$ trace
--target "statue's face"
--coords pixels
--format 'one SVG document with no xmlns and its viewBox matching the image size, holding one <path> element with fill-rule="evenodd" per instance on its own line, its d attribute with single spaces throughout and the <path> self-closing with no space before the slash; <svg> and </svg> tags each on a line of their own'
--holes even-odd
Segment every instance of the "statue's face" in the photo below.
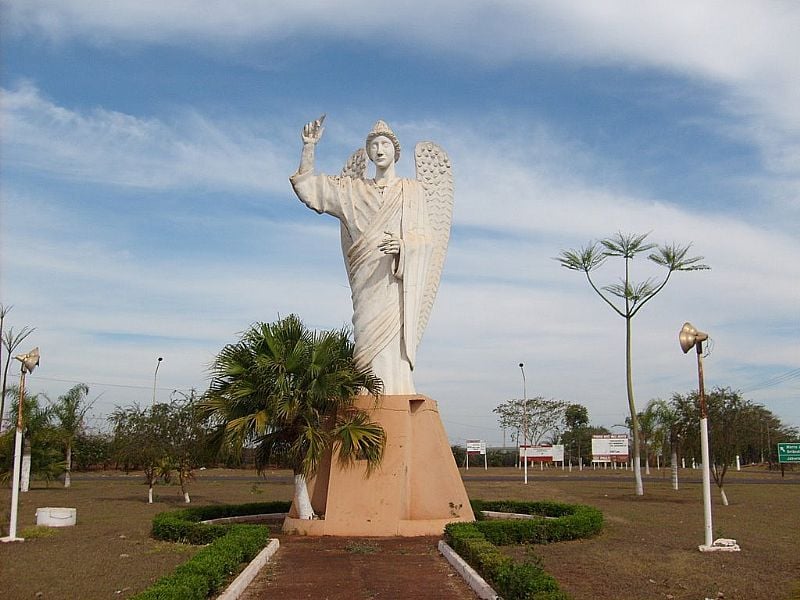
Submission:
<svg viewBox="0 0 800 600">
<path fill-rule="evenodd" d="M 392 140 L 385 136 L 378 136 L 371 140 L 368 146 L 368 151 L 369 157 L 379 168 L 386 168 L 394 162 L 395 156 L 395 149 Z"/>
</svg>

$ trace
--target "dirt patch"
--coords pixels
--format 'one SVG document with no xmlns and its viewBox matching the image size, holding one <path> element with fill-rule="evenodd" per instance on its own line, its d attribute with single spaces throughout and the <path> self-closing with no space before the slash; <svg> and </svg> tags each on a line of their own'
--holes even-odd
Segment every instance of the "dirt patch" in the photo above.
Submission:
<svg viewBox="0 0 800 600">
<path fill-rule="evenodd" d="M 259 600 L 265 598 L 280 598 L 284 600 L 313 598 L 319 600 L 377 600 L 399 598 L 410 599 L 473 600 L 477 597 L 437 550 L 438 538 L 432 537 L 410 538 L 368 538 L 306 537 L 280 535 L 280 548 L 268 565 L 261 571 L 243 596 L 241 600 Z"/>
<path fill-rule="evenodd" d="M 718 493 L 713 489 L 714 537 L 734 537 L 742 547 L 741 553 L 706 555 L 696 549 L 703 540 L 703 510 L 699 470 L 681 470 L 681 490 L 672 490 L 668 473 L 645 477 L 645 497 L 634 496 L 632 474 L 592 471 L 566 473 L 533 470 L 526 486 L 518 469 L 489 469 L 489 478 L 464 474 L 469 497 L 482 499 L 549 500 L 592 505 L 603 512 L 606 524 L 600 536 L 587 540 L 532 547 L 531 552 L 541 557 L 546 568 L 575 600 L 696 600 L 724 593 L 725 600 L 800 600 L 800 559 L 797 544 L 800 515 L 800 473 L 774 474 L 728 473 L 726 488 L 731 506 L 720 506 Z M 19 531 L 34 527 L 37 506 L 77 507 L 78 526 L 59 528 L 47 537 L 31 537 L 22 544 L 0 544 L 0 598 L 33 598 L 38 591 L 45 600 L 123 600 L 144 589 L 195 554 L 200 547 L 159 542 L 149 536 L 154 514 L 186 507 L 178 486 L 158 486 L 154 505 L 146 504 L 147 490 L 141 475 L 75 473 L 71 489 L 35 482 L 32 491 L 20 495 Z M 291 598 L 474 598 L 459 577 L 438 554 L 435 539 L 392 539 L 399 547 L 393 552 L 377 540 L 324 538 L 318 543 L 333 544 L 333 550 L 319 553 L 325 559 L 279 551 L 273 566 L 263 577 L 295 579 L 313 576 L 320 586 L 304 596 L 301 588 L 270 593 L 268 597 Z M 203 470 L 191 485 L 192 505 L 231 504 L 291 499 L 293 488 L 290 472 L 270 473 L 267 480 L 243 471 Z M 8 525 L 10 489 L 0 493 L 0 532 Z M 430 572 L 417 569 L 417 564 L 440 565 Z M 397 580 L 396 567 L 413 576 Z M 319 537 L 300 540 L 311 549 Z M 427 588 L 445 581 L 445 591 Z M 403 545 L 424 543 L 419 552 Z M 400 561 L 417 558 L 408 570 Z M 516 549 L 522 559 L 528 556 L 526 547 Z M 452 595 L 452 586 L 462 589 L 462 596 Z M 291 542 L 283 539 L 284 550 L 290 550 Z M 381 563 L 390 556 L 389 567 Z"/>
</svg>

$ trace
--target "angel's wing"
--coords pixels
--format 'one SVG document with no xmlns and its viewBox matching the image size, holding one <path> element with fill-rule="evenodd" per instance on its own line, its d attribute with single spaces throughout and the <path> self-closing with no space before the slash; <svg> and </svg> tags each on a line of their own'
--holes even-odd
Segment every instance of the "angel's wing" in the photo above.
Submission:
<svg viewBox="0 0 800 600">
<path fill-rule="evenodd" d="M 355 179 L 365 179 L 367 158 L 366 152 L 364 148 L 360 148 L 352 153 L 350 157 L 347 161 L 341 172 L 341 176 L 346 176 Z"/>
<path fill-rule="evenodd" d="M 417 342 L 418 344 L 427 325 L 438 288 L 450 235 L 454 197 L 453 178 L 449 158 L 442 148 L 431 142 L 419 142 L 415 149 L 416 177 L 424 189 L 429 225 L 432 231 L 433 247 L 427 278 L 420 307 L 418 326 Z"/>
<path fill-rule="evenodd" d="M 367 158 L 365 148 L 361 148 L 352 153 L 341 172 L 341 176 L 356 179 L 364 179 L 366 174 Z M 342 253 L 344 258 L 346 270 L 349 275 L 350 267 L 347 260 L 348 251 L 352 245 L 353 241 L 349 233 L 343 223 L 340 226 Z"/>
</svg>

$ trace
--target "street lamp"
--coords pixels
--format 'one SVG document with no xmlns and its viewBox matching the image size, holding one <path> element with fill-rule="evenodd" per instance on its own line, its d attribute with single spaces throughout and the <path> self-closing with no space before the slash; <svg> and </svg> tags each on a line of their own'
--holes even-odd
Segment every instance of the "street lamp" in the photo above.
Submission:
<svg viewBox="0 0 800 600">
<path fill-rule="evenodd" d="M 17 419 L 13 468 L 11 511 L 10 515 L 9 536 L 0 538 L 1 542 L 24 541 L 24 538 L 16 537 L 19 494 L 21 468 L 23 414 L 25 387 L 25 377 L 27 373 L 31 373 L 40 362 L 40 355 L 38 347 L 27 353 L 15 356 L 21 363 Z"/>
<path fill-rule="evenodd" d="M 163 357 L 158 357 L 157 362 L 155 369 L 154 376 L 153 392 L 152 405 L 154 406 L 155 402 L 156 390 L 156 385 L 158 370 L 163 359 Z"/>
<path fill-rule="evenodd" d="M 708 334 L 697 330 L 687 321 L 679 332 L 679 340 L 681 348 L 686 355 L 692 347 L 696 348 L 699 387 L 698 388 L 700 415 L 700 425 L 703 497 L 704 515 L 704 544 L 698 547 L 703 552 L 718 550 L 737 551 L 740 549 L 734 540 L 721 540 L 713 541 L 713 534 L 711 504 L 709 443 L 708 434 L 708 415 L 704 387 L 704 378 L 702 356 L 702 343 L 708 339 Z"/>
<path fill-rule="evenodd" d="M 528 484 L 528 453 L 527 440 L 528 418 L 527 396 L 526 389 L 526 380 L 524 368 L 524 363 L 520 362 L 519 367 L 521 370 L 523 382 L 523 408 L 524 412 L 523 423 L 523 437 L 524 441 L 523 445 L 524 451 L 523 449 L 524 475 L 524 484 Z"/>
</svg>

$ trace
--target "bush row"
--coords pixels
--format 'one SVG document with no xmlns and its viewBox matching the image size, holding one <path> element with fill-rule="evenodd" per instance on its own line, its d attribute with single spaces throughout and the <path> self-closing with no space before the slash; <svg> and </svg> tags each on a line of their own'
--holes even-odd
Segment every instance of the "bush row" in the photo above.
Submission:
<svg viewBox="0 0 800 600">
<path fill-rule="evenodd" d="M 227 533 L 229 525 L 206 525 L 200 521 L 229 517 L 286 512 L 288 512 L 292 502 L 280 501 L 260 503 L 250 503 L 238 505 L 216 505 L 195 507 L 174 511 L 160 513 L 154 517 L 151 534 L 155 539 L 200 545 L 209 543 Z"/>
<path fill-rule="evenodd" d="M 445 527 L 445 539 L 461 557 L 483 576 L 505 600 L 567 600 L 569 596 L 560 590 L 557 581 L 543 569 L 539 561 L 529 560 L 519 562 L 499 550 L 497 546 L 512 544 L 543 543 L 586 537 L 597 534 L 602 526 L 602 513 L 592 507 L 551 502 L 514 502 L 510 501 L 488 502 L 474 500 L 470 502 L 479 520 L 473 523 L 451 523 Z M 483 520 L 481 510 L 537 515 L 550 519 L 513 520 L 509 519 Z"/>
<path fill-rule="evenodd" d="M 239 572 L 242 564 L 250 562 L 269 542 L 270 529 L 262 525 L 216 525 L 204 524 L 199 521 L 226 517 L 285 512 L 289 510 L 290 502 L 270 502 L 245 504 L 196 507 L 157 514 L 153 520 L 152 536 L 157 539 L 196 544 L 209 544 L 188 561 L 141 593 L 133 596 L 133 600 L 204 600 L 221 589 L 232 576 Z"/>
<path fill-rule="evenodd" d="M 598 509 L 584 505 L 575 505 L 553 502 L 530 502 L 504 501 L 488 502 L 477 500 L 471 502 L 474 511 L 479 520 L 475 525 L 491 543 L 498 545 L 524 544 L 528 543 L 541 544 L 589 537 L 598 533 L 602 527 L 603 515 Z M 551 518 L 516 520 L 518 519 L 484 519 L 480 513 L 484 510 L 534 515 Z"/>
</svg>

